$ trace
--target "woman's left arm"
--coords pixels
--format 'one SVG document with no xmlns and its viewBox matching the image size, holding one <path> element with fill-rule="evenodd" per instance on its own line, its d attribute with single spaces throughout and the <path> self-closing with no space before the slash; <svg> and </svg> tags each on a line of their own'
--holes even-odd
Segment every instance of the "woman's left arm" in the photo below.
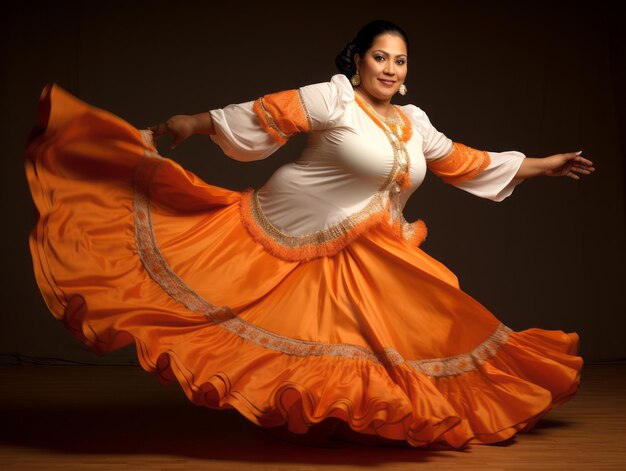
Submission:
<svg viewBox="0 0 626 471">
<path fill-rule="evenodd" d="M 566 176 L 580 181 L 580 175 L 588 175 L 594 171 L 593 162 L 585 158 L 581 155 L 582 151 L 574 153 L 565 153 L 552 155 L 544 158 L 525 158 L 522 162 L 520 167 L 514 178 L 519 179 L 525 179 L 538 176 Z"/>
</svg>

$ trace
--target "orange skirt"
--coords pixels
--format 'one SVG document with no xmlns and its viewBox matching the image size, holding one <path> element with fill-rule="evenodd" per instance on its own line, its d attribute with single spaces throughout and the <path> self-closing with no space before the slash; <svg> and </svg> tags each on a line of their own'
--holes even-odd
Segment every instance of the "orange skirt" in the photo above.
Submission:
<svg viewBox="0 0 626 471">
<path fill-rule="evenodd" d="M 44 88 L 38 110 L 38 121 L 27 146 L 26 173 L 39 218 L 30 238 L 36 280 L 53 315 L 92 350 L 101 354 L 135 342 L 140 365 L 165 383 L 177 380 L 192 403 L 211 408 L 234 408 L 257 425 L 268 428 L 281 427 L 293 434 L 304 434 L 318 424 L 335 422 L 350 434 L 423 446 L 438 443 L 461 449 L 469 443 L 487 444 L 502 441 L 531 428 L 544 413 L 572 397 L 578 388 L 582 365 L 576 334 L 536 329 L 513 332 L 460 288 L 456 276 L 442 264 L 402 238 L 385 220 L 371 227 L 336 254 L 303 262 L 282 260 L 270 254 L 247 231 L 241 215 L 242 193 L 209 185 L 170 159 L 161 158 L 137 129 L 111 113 L 89 106 L 55 85 Z"/>
</svg>

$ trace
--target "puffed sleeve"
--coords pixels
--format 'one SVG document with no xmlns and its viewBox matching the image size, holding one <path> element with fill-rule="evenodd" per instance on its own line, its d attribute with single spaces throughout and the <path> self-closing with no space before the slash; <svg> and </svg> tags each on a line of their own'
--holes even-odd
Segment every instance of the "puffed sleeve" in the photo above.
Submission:
<svg viewBox="0 0 626 471">
<path fill-rule="evenodd" d="M 244 161 L 254 161 L 266 158 L 287 142 L 290 137 L 297 133 L 322 130 L 333 126 L 341 118 L 346 105 L 353 97 L 353 89 L 345 75 L 337 74 L 330 81 L 306 86 L 300 88 L 268 94 L 253 101 L 228 106 L 210 111 L 216 134 L 211 136 L 212 140 L 221 147 L 224 153 L 235 160 Z"/>
<path fill-rule="evenodd" d="M 423 151 L 428 169 L 438 176 L 445 182 L 477 196 L 499 202 L 511 195 L 514 189 L 524 179 L 514 178 L 524 159 L 525 155 L 518 151 L 494 152 L 474 149 L 458 142 L 454 142 L 436 129 L 432 124 L 424 111 L 413 105 L 408 105 L 403 108 L 413 125 L 421 135 L 423 140 Z"/>
</svg>

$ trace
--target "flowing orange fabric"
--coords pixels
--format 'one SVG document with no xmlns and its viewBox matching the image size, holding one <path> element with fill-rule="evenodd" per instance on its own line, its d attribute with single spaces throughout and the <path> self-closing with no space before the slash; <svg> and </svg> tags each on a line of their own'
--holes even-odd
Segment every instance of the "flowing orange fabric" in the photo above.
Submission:
<svg viewBox="0 0 626 471">
<path fill-rule="evenodd" d="M 38 112 L 38 125 L 27 146 L 26 173 L 39 216 L 30 238 L 35 276 L 51 313 L 94 352 L 104 353 L 134 342 L 142 368 L 157 373 L 162 382 L 178 381 L 189 399 L 197 405 L 215 408 L 233 408 L 261 427 L 285 427 L 291 432 L 301 434 L 331 418 L 359 436 L 403 441 L 415 447 L 442 442 L 458 449 L 470 443 L 496 443 L 532 427 L 547 411 L 569 399 L 578 388 L 581 366 L 577 334 L 535 329 L 515 332 L 500 323 L 484 306 L 459 289 L 458 279 L 448 268 L 403 238 L 386 220 L 370 227 L 337 254 L 294 263 L 276 258 L 250 236 L 241 221 L 241 193 L 209 185 L 170 159 L 162 158 L 132 125 L 105 111 L 84 104 L 54 84 L 43 91 Z"/>
<path fill-rule="evenodd" d="M 451 184 L 461 183 L 461 182 L 472 179 L 490 165 L 490 157 L 488 152 L 471 148 L 461 143 L 455 142 L 452 149 L 449 154 L 442 158 L 434 160 L 427 160 L 428 169 L 438 176 L 445 182 Z"/>
</svg>

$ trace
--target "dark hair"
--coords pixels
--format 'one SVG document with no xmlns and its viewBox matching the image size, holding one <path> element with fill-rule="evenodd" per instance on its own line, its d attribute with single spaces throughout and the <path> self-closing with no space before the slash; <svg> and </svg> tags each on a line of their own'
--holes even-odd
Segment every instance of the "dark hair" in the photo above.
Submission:
<svg viewBox="0 0 626 471">
<path fill-rule="evenodd" d="M 403 39 L 406 45 L 408 54 L 409 46 L 409 42 L 408 37 L 402 28 L 391 22 L 384 20 L 376 20 L 369 23 L 360 29 L 355 38 L 345 46 L 335 59 L 335 63 L 340 72 L 350 78 L 356 73 L 356 66 L 354 58 L 355 54 L 363 55 L 372 45 L 376 37 L 385 33 L 398 35 Z"/>
</svg>

